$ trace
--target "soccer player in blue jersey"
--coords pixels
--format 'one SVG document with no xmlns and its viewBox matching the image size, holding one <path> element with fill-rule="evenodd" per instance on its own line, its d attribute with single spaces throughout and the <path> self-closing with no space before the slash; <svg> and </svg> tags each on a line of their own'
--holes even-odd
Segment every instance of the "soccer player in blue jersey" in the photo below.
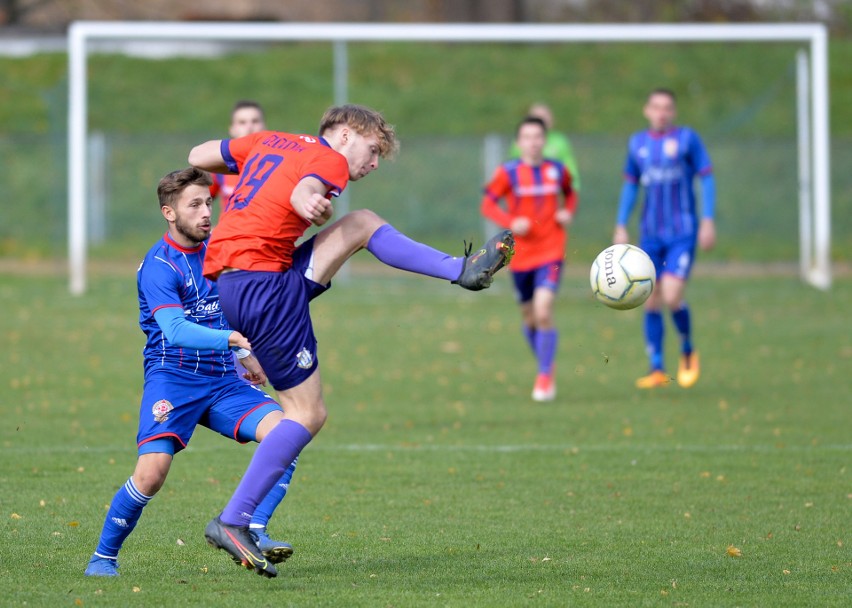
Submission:
<svg viewBox="0 0 852 608">
<path fill-rule="evenodd" d="M 677 377 L 678 385 L 692 387 L 700 377 L 699 356 L 693 345 L 690 310 L 685 300 L 685 289 L 695 257 L 696 243 L 705 251 L 715 246 L 715 182 L 710 158 L 699 135 L 689 127 L 675 126 L 676 108 L 675 94 L 667 89 L 657 89 L 651 92 L 644 107 L 644 114 L 649 123 L 649 128 L 630 137 L 624 171 L 624 180 L 613 239 L 614 243 L 629 243 L 627 226 L 640 186 L 644 189 L 645 199 L 640 221 L 640 247 L 648 253 L 656 266 L 658 281 L 655 289 L 645 304 L 644 330 L 650 365 L 649 373 L 635 381 L 638 388 L 653 388 L 669 384 L 670 378 L 665 372 L 663 350 L 664 334 L 663 305 L 669 310 L 681 340 L 681 353 Z M 702 199 L 700 219 L 697 213 L 693 184 L 696 175 L 701 183 Z"/>
<path fill-rule="evenodd" d="M 110 505 L 98 545 L 84 573 L 89 576 L 117 576 L 117 555 L 125 539 L 135 527 L 145 506 L 164 484 L 175 454 L 186 447 L 198 423 L 240 442 L 259 441 L 285 416 L 279 404 L 254 385 L 266 383 L 266 374 L 250 350 L 249 342 L 241 333 L 231 330 L 222 313 L 216 284 L 202 277 L 202 268 L 211 229 L 212 198 L 209 191 L 210 175 L 193 167 L 168 174 L 159 182 L 158 195 L 162 213 L 169 225 L 168 232 L 149 250 L 138 270 L 139 324 L 148 339 L 144 348 L 144 386 L 137 439 L 139 455 L 134 473 L 117 492 Z M 256 508 L 252 536 L 267 560 L 273 563 L 284 561 L 293 553 L 290 544 L 271 540 L 265 533 L 265 523 L 284 496 L 295 466 L 295 460 Z M 235 370 L 231 350 L 235 350 L 247 370 L 246 377 L 252 384 L 241 381 Z"/>
</svg>

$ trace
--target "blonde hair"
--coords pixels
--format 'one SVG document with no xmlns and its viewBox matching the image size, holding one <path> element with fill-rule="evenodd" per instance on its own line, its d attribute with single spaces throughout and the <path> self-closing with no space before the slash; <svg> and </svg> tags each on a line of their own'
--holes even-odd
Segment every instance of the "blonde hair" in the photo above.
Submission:
<svg viewBox="0 0 852 608">
<path fill-rule="evenodd" d="M 344 104 L 346 105 L 331 107 L 325 112 L 320 122 L 319 131 L 320 136 L 339 125 L 346 125 L 362 136 L 376 135 L 378 137 L 379 153 L 382 158 L 390 158 L 398 152 L 399 146 L 393 125 L 388 124 L 381 113 L 365 106 L 354 104 Z"/>
</svg>

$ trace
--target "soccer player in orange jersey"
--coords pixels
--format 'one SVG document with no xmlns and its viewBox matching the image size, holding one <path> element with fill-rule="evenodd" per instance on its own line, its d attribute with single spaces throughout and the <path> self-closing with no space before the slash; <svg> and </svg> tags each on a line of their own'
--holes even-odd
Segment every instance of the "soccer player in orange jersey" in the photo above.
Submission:
<svg viewBox="0 0 852 608">
<path fill-rule="evenodd" d="M 502 227 L 510 228 L 516 238 L 516 252 L 510 264 L 523 319 L 523 332 L 538 362 L 538 372 L 531 397 L 537 401 L 551 401 L 556 395 L 554 364 L 558 335 L 553 319 L 553 304 L 559 285 L 567 236 L 566 228 L 571 222 L 576 209 L 577 197 L 571 185 L 572 175 L 561 162 L 542 156 L 547 134 L 547 127 L 541 118 L 529 116 L 522 120 L 516 131 L 516 143 L 521 157 L 501 164 L 485 187 L 481 207 L 483 215 Z M 505 199 L 506 209 L 500 206 L 501 199 Z"/>
<path fill-rule="evenodd" d="M 239 138 L 265 129 L 265 115 L 262 107 L 258 102 L 250 100 L 240 100 L 234 106 L 231 113 L 231 122 L 229 128 L 229 137 L 234 138 Z M 231 173 L 219 174 L 212 174 L 213 182 L 210 188 L 211 195 L 214 199 L 219 195 L 221 203 L 220 214 L 227 200 L 235 190 L 239 176 Z"/>
<path fill-rule="evenodd" d="M 208 141 L 191 149 L 189 164 L 208 171 L 237 173 L 241 176 L 209 243 L 203 274 L 217 282 L 222 310 L 231 327 L 246 336 L 277 394 L 285 414 L 272 428 L 258 428 L 263 438 L 236 490 L 221 514 L 209 523 L 204 533 L 210 545 L 227 551 L 236 562 L 269 578 L 277 574 L 250 535 L 248 525 L 258 504 L 325 423 L 327 412 L 321 389 L 316 340 L 310 317 L 309 302 L 331 288 L 331 279 L 349 257 L 363 248 L 392 267 L 447 280 L 474 291 L 490 286 L 494 274 L 511 259 L 513 242 L 510 230 L 504 230 L 472 254 L 457 258 L 407 238 L 369 209 L 351 212 L 296 247 L 296 242 L 311 225 L 324 226 L 335 212 L 331 200 L 342 192 L 349 181 L 358 181 L 378 169 L 379 159 L 390 156 L 398 147 L 394 130 L 380 113 L 357 104 L 330 108 L 320 121 L 319 136 L 271 131 L 263 131 L 237 139 Z"/>
</svg>

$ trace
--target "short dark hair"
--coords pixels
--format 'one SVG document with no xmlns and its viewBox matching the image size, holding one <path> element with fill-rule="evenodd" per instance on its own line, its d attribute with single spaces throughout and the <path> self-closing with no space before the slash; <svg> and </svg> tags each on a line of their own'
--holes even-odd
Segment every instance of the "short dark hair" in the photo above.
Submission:
<svg viewBox="0 0 852 608">
<path fill-rule="evenodd" d="M 162 178 L 158 184 L 157 193 L 160 207 L 169 206 L 174 208 L 176 201 L 186 188 L 191 185 L 196 185 L 208 187 L 212 184 L 212 178 L 208 172 L 193 167 L 189 167 L 184 169 L 173 171 Z"/>
<path fill-rule="evenodd" d="M 240 100 L 235 103 L 232 109 L 231 114 L 232 120 L 234 114 L 238 111 L 242 109 L 250 108 L 255 109 L 259 111 L 262 117 L 265 117 L 265 113 L 260 103 L 256 101 L 252 100 Z"/>
<path fill-rule="evenodd" d="M 531 124 L 539 126 L 547 135 L 548 129 L 544 121 L 540 118 L 536 116 L 526 116 L 521 120 L 517 126 L 515 134 L 517 138 L 518 134 L 519 136 L 520 131 L 523 126 Z"/>
<path fill-rule="evenodd" d="M 677 103 L 676 94 L 670 89 L 663 87 L 659 87 L 652 90 L 648 95 L 648 99 L 656 95 L 664 95 L 669 97 L 672 102 Z"/>
</svg>

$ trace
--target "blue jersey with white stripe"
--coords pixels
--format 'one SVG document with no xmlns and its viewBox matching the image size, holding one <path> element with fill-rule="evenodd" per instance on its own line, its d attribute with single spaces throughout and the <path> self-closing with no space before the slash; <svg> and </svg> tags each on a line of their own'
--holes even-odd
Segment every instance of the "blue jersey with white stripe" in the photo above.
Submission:
<svg viewBox="0 0 852 608">
<path fill-rule="evenodd" d="M 137 283 L 140 315 L 139 324 L 148 339 L 143 351 L 145 374 L 165 368 L 218 377 L 234 371 L 233 357 L 229 351 L 188 349 L 175 346 L 169 343 L 154 317 L 154 313 L 161 308 L 172 307 L 182 307 L 185 319 L 205 327 L 217 330 L 228 330 L 229 326 L 221 310 L 217 286 L 203 276 L 202 269 L 207 242 L 190 249 L 180 246 L 167 234 L 149 250 L 137 272 Z"/>
<path fill-rule="evenodd" d="M 696 235 L 698 226 L 693 182 L 696 175 L 705 175 L 712 172 L 711 160 L 698 134 L 688 127 L 673 127 L 664 132 L 642 131 L 630 137 L 624 170 L 625 179 L 641 185 L 646 193 L 640 224 L 642 235 L 667 240 Z"/>
</svg>

